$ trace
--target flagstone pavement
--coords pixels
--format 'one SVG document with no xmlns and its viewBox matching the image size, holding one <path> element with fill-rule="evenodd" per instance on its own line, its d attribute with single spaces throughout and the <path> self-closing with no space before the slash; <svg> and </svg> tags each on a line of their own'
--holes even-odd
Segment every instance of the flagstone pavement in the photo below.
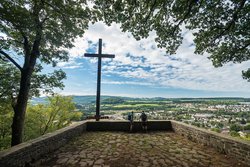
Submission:
<svg viewBox="0 0 250 167">
<path fill-rule="evenodd" d="M 32 164 L 32 166 L 46 166 L 57 167 L 61 166 L 80 167 L 90 166 L 99 167 L 121 167 L 125 166 L 130 167 L 151 167 L 160 166 L 183 167 L 234 167 L 238 166 L 245 167 L 246 165 L 241 164 L 240 161 L 228 156 L 219 153 L 215 150 L 211 148 L 197 144 L 173 132 L 158 132 L 138 133 L 116 132 L 87 132 L 76 138 L 64 146 L 54 152 L 47 155 Z"/>
</svg>

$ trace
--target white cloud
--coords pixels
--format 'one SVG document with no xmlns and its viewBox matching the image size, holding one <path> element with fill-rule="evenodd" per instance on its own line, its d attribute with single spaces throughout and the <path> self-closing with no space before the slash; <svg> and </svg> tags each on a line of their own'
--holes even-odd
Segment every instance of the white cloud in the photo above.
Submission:
<svg viewBox="0 0 250 167">
<path fill-rule="evenodd" d="M 102 84 L 106 84 L 119 85 L 140 85 L 147 86 L 151 86 L 154 84 L 147 82 L 138 82 L 124 81 L 102 81 Z"/>
<path fill-rule="evenodd" d="M 113 24 L 109 27 L 104 25 L 101 21 L 97 23 L 89 26 L 89 30 L 85 33 L 84 37 L 76 40 L 76 47 L 70 50 L 71 57 L 71 61 L 68 66 L 77 67 L 77 62 L 72 62 L 77 58 L 81 58 L 91 45 L 87 42 L 92 41 L 92 46 L 97 43 L 99 38 L 102 38 L 104 44 L 103 49 L 103 53 L 115 54 L 117 56 L 112 60 L 108 59 L 104 59 L 105 64 L 103 64 L 103 73 L 107 75 L 118 75 L 129 79 L 134 78 L 135 80 L 142 79 L 149 82 L 143 84 L 148 85 L 154 84 L 156 86 L 174 87 L 179 88 L 201 90 L 226 91 L 250 91 L 250 85 L 247 81 L 242 79 L 241 75 L 241 71 L 249 68 L 250 61 L 239 64 L 234 64 L 230 63 L 220 68 L 214 68 L 210 60 L 207 59 L 208 55 L 194 55 L 193 37 L 192 32 L 183 32 L 184 40 L 182 44 L 175 55 L 167 55 L 164 49 L 160 49 L 156 47 L 156 43 L 154 41 L 155 33 L 151 32 L 149 38 L 136 41 L 129 32 L 124 33 L 120 31 L 119 24 Z M 141 83 L 124 81 L 123 82 L 109 81 L 110 84 L 139 84 Z M 96 59 L 90 59 L 91 63 L 96 63 Z"/>
<path fill-rule="evenodd" d="M 82 63 L 76 62 L 76 60 L 75 59 L 71 57 L 68 62 L 58 62 L 57 66 L 61 68 L 68 69 L 72 69 L 81 68 L 82 67 Z"/>
</svg>

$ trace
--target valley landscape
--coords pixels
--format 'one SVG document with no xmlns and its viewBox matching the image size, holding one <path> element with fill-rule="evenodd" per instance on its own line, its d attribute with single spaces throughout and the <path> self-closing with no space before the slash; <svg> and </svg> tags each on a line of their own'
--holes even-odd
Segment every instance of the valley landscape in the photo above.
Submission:
<svg viewBox="0 0 250 167">
<path fill-rule="evenodd" d="M 175 120 L 206 129 L 227 135 L 233 136 L 245 140 L 250 140 L 250 98 L 176 98 L 164 98 L 160 97 L 150 98 L 137 98 L 113 96 L 102 96 L 101 101 L 101 116 L 114 120 L 127 120 L 128 113 L 133 111 L 135 121 L 139 121 L 139 118 L 142 111 L 145 111 L 149 120 Z M 93 118 L 95 114 L 95 96 L 73 96 L 73 101 L 75 104 L 77 111 L 83 112 L 82 120 Z M 31 104 L 46 103 L 46 98 L 33 98 Z"/>
</svg>

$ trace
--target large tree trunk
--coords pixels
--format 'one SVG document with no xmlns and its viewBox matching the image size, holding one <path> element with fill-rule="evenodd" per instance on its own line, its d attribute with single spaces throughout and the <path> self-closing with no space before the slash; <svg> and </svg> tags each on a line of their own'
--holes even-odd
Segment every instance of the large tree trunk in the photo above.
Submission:
<svg viewBox="0 0 250 167">
<path fill-rule="evenodd" d="M 16 103 L 14 106 L 14 114 L 12 126 L 12 133 L 11 146 L 13 146 L 22 143 L 23 132 L 24 128 L 25 115 L 27 106 L 27 104 L 29 97 L 29 93 L 31 81 L 31 77 L 36 63 L 37 58 L 39 54 L 39 47 L 40 43 L 41 35 L 39 32 L 37 36 L 38 36 L 33 45 L 32 51 L 30 54 L 28 44 L 24 46 L 25 50 L 25 62 L 23 67 L 21 71 L 20 90 L 19 91 Z"/>
<path fill-rule="evenodd" d="M 24 124 L 26 109 L 29 96 L 30 85 L 33 68 L 26 68 L 28 69 L 23 69 L 23 71 L 21 73 L 20 89 L 16 103 L 14 107 L 14 114 L 12 126 L 12 135 L 11 146 L 13 146 L 22 143 L 22 139 L 23 135 Z"/>
<path fill-rule="evenodd" d="M 30 86 L 31 82 L 31 78 L 36 62 L 37 59 L 40 54 L 39 50 L 41 38 L 42 36 L 42 22 L 40 22 L 39 17 L 39 13 L 42 8 L 43 2 L 37 1 L 39 2 L 34 3 L 33 11 L 34 19 L 34 20 L 36 24 L 36 32 L 35 39 L 31 48 L 27 37 L 22 31 L 21 33 L 24 39 L 24 52 L 25 56 L 23 68 L 21 70 L 21 75 L 20 88 L 17 99 L 16 103 L 13 108 L 14 108 L 14 114 L 12 126 L 12 133 L 11 146 L 13 146 L 21 143 L 22 142 L 24 126 L 25 116 L 27 105 L 27 104 L 29 97 Z"/>
</svg>

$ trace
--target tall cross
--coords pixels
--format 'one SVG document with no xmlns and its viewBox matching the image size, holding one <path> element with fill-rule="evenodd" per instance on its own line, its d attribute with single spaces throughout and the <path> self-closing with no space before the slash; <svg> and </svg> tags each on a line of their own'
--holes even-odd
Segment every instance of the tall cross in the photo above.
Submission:
<svg viewBox="0 0 250 167">
<path fill-rule="evenodd" d="M 84 56 L 87 57 L 98 57 L 98 65 L 97 82 L 97 87 L 96 104 L 96 116 L 95 114 L 96 121 L 99 121 L 100 117 L 100 100 L 101 84 L 101 58 L 114 58 L 115 56 L 116 55 L 108 54 L 102 54 L 102 39 L 99 39 L 99 45 L 98 54 L 91 54 L 85 53 Z"/>
</svg>

